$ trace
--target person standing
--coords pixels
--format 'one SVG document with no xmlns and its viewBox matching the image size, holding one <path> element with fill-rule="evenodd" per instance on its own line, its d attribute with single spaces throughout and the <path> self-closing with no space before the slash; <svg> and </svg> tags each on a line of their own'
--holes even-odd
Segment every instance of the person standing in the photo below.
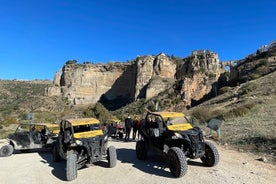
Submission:
<svg viewBox="0 0 276 184">
<path fill-rule="evenodd" d="M 141 121 L 139 117 L 137 121 L 138 129 L 138 140 L 140 140 L 140 135 Z"/>
<path fill-rule="evenodd" d="M 128 115 L 128 116 L 125 120 L 125 131 L 126 129 L 125 141 L 129 141 L 130 137 L 130 135 L 131 129 L 133 125 L 132 124 L 132 118 L 131 120 L 130 115 Z"/>
<path fill-rule="evenodd" d="M 133 140 L 137 139 L 136 138 L 136 135 L 139 128 L 138 125 L 138 120 L 136 116 L 135 117 L 133 121 Z M 138 140 L 139 138 L 139 132 L 138 134 Z"/>
</svg>

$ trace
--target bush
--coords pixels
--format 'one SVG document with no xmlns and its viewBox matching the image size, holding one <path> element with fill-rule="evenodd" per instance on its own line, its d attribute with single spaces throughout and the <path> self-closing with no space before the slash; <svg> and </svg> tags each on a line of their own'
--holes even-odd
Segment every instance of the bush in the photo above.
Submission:
<svg viewBox="0 0 276 184">
<path fill-rule="evenodd" d="M 94 106 L 83 112 L 83 116 L 86 117 L 93 117 L 101 120 L 104 119 L 110 119 L 112 118 L 112 114 L 100 103 L 96 103 Z"/>
<path fill-rule="evenodd" d="M 241 107 L 235 108 L 230 110 L 230 113 L 235 117 L 243 116 L 249 112 L 249 109 L 243 106 L 239 106 Z"/>
<path fill-rule="evenodd" d="M 247 94 L 254 91 L 255 89 L 259 87 L 259 84 L 255 82 L 250 82 L 245 84 L 241 87 L 240 91 L 241 89 L 241 94 Z"/>
<path fill-rule="evenodd" d="M 197 107 L 199 108 L 192 109 L 191 116 L 198 120 L 199 122 L 199 123 L 203 124 L 208 122 L 209 118 L 210 120 L 212 116 L 211 113 L 210 109 L 209 109 L 206 107 Z"/>
<path fill-rule="evenodd" d="M 77 62 L 77 60 L 68 60 L 66 63 L 66 65 L 72 64 L 76 64 Z"/>
<path fill-rule="evenodd" d="M 230 118 L 240 117 L 244 116 L 250 112 L 250 110 L 254 108 L 255 107 L 255 103 L 251 102 L 252 103 L 246 103 L 239 106 L 235 108 L 233 108 L 228 112 L 223 115 L 225 119 Z"/>
<path fill-rule="evenodd" d="M 16 124 L 17 123 L 17 119 L 11 116 L 6 116 L 2 119 L 4 120 L 0 122 L 1 125 L 8 126 L 11 124 Z"/>
<path fill-rule="evenodd" d="M 251 79 L 254 80 L 260 78 L 262 76 L 259 74 L 255 73 L 251 75 Z"/>
<path fill-rule="evenodd" d="M 223 87 L 219 89 L 219 94 L 223 94 L 228 92 L 231 91 L 231 87 L 227 86 Z"/>
</svg>

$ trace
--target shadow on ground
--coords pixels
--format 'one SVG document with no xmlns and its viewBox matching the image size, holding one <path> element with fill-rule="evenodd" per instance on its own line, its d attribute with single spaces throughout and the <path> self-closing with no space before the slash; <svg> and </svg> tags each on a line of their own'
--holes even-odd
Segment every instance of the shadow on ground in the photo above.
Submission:
<svg viewBox="0 0 276 184">
<path fill-rule="evenodd" d="M 138 160 L 136 156 L 136 151 L 132 149 L 122 148 L 118 149 L 117 150 L 117 159 L 123 163 L 128 163 L 133 164 L 132 166 L 146 173 L 158 176 L 170 178 L 174 178 L 171 174 L 167 164 L 166 162 L 162 156 L 155 153 L 151 152 L 148 153 L 148 159 L 146 160 Z M 201 167 L 205 167 L 205 166 L 201 161 L 193 160 L 188 160 L 188 165 L 192 166 Z"/>
<path fill-rule="evenodd" d="M 154 153 L 149 153 L 148 158 L 147 160 L 138 160 L 136 156 L 136 151 L 132 149 L 120 148 L 121 149 L 117 149 L 117 159 L 123 163 L 128 163 L 132 164 L 132 166 L 146 173 L 159 176 L 165 177 L 172 178 L 172 176 L 170 172 L 165 170 L 167 167 L 166 162 L 158 155 L 152 154 Z"/>
<path fill-rule="evenodd" d="M 166 162 L 161 155 L 156 154 L 152 152 L 148 152 L 148 159 L 146 160 L 138 160 L 136 156 L 136 152 L 134 149 L 122 148 L 118 148 L 116 149 L 117 153 L 117 165 L 120 160 L 122 164 L 127 163 L 132 164 L 132 167 L 138 169 L 143 172 L 153 175 L 169 178 L 174 178 L 171 174 L 169 170 Z M 63 160 L 59 162 L 55 162 L 53 161 L 51 152 L 39 151 L 39 154 L 42 158 L 41 162 L 49 165 L 49 167 L 53 168 L 52 170 L 52 174 L 59 179 L 63 181 L 66 181 L 66 162 Z M 203 163 L 195 160 L 189 160 L 187 165 L 205 167 Z M 104 157 L 103 160 L 96 163 L 95 164 L 95 165 L 108 168 L 109 166 L 107 161 Z M 84 169 L 87 167 L 84 167 L 80 169 Z"/>
<path fill-rule="evenodd" d="M 52 158 L 52 154 L 49 152 L 39 152 L 39 155 L 45 160 L 41 160 L 42 163 L 50 165 L 48 166 L 54 169 L 52 169 L 52 174 L 59 179 L 63 181 L 66 181 L 66 169 L 65 171 L 66 166 L 66 162 L 63 160 L 58 162 L 54 162 Z"/>
<path fill-rule="evenodd" d="M 53 161 L 51 152 L 40 152 L 42 151 L 38 152 L 40 156 L 41 156 L 43 160 L 41 160 L 42 163 L 50 165 L 48 166 L 54 169 L 52 169 L 52 174 L 57 178 L 63 181 L 67 181 L 66 178 L 66 161 L 64 160 L 58 161 L 60 162 L 55 162 Z M 98 162 L 92 165 L 101 166 L 99 167 L 104 167 L 108 168 L 109 166 L 107 161 L 103 156 L 103 160 Z M 86 168 L 89 166 L 85 166 L 78 170 L 81 170 Z"/>
</svg>

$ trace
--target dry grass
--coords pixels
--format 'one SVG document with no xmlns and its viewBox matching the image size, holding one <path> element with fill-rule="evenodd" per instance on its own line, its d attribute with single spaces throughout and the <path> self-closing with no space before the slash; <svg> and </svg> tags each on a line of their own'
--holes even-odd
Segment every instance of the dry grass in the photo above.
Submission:
<svg viewBox="0 0 276 184">
<path fill-rule="evenodd" d="M 218 117 L 224 120 L 221 127 L 221 138 L 216 141 L 222 144 L 227 144 L 240 151 L 247 152 L 252 152 L 261 157 L 265 157 L 269 162 L 276 163 L 276 93 L 275 85 L 276 71 L 274 73 L 250 82 L 242 84 L 241 86 L 232 88 L 221 95 L 208 101 L 193 109 L 189 113 L 192 115 L 202 116 L 200 120 L 204 120 L 205 124 L 211 117 Z M 203 130 L 208 133 L 209 129 L 205 125 L 201 125 Z"/>
</svg>

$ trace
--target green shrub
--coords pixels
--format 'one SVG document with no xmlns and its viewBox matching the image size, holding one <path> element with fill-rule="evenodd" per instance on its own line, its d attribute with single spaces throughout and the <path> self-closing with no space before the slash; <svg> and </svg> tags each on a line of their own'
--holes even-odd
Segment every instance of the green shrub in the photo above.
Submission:
<svg viewBox="0 0 276 184">
<path fill-rule="evenodd" d="M 67 60 L 65 64 L 67 65 L 72 64 L 76 64 L 77 62 L 77 60 Z"/>
<path fill-rule="evenodd" d="M 258 89 L 258 83 L 254 82 L 250 82 L 248 83 L 247 83 L 243 85 L 242 86 L 240 90 L 241 90 L 241 93 L 239 94 L 248 94 L 249 92 L 253 92 L 257 87 Z"/>
<path fill-rule="evenodd" d="M 8 126 L 11 124 L 16 124 L 17 123 L 17 119 L 11 116 L 4 116 L 2 121 L 0 123 L 1 125 Z"/>
<path fill-rule="evenodd" d="M 201 123 L 207 123 L 210 118 L 212 117 L 210 109 L 206 107 L 197 107 L 199 108 L 192 109 L 191 116 L 198 120 L 200 124 Z"/>
<path fill-rule="evenodd" d="M 235 108 L 233 108 L 224 114 L 223 116 L 225 119 L 239 117 L 245 116 L 247 114 L 255 107 L 255 103 L 251 102 L 252 103 L 246 103 L 239 106 Z"/>
<path fill-rule="evenodd" d="M 260 78 L 262 76 L 259 74 L 255 73 L 251 75 L 251 78 L 254 80 Z"/>
<path fill-rule="evenodd" d="M 235 108 L 230 110 L 230 113 L 235 117 L 243 116 L 247 114 L 249 111 L 249 109 L 243 106 L 239 106 L 241 107 Z"/>
<path fill-rule="evenodd" d="M 228 86 L 226 86 L 219 89 L 219 94 L 223 94 L 228 92 L 231 91 L 232 88 Z"/>
<path fill-rule="evenodd" d="M 99 119 L 108 119 L 112 118 L 112 114 L 100 103 L 96 103 L 94 106 L 83 112 L 83 116 L 86 117 L 93 117 Z"/>
</svg>

